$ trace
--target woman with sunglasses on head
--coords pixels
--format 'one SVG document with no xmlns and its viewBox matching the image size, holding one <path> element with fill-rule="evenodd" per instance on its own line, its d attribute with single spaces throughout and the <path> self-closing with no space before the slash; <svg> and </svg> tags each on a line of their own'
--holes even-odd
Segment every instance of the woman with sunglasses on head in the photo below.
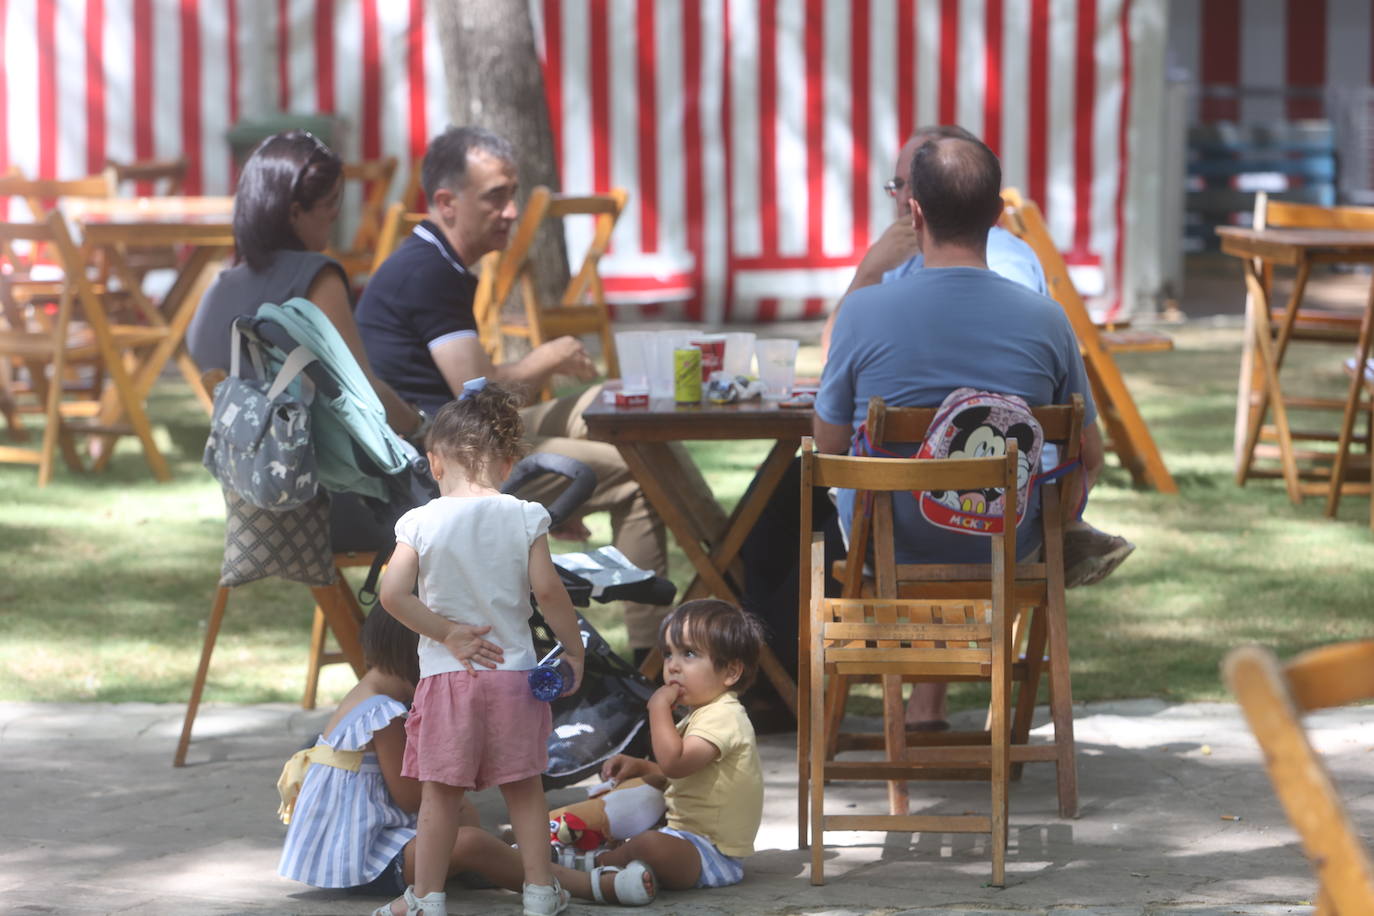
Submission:
<svg viewBox="0 0 1374 916">
<path fill-rule="evenodd" d="M 341 265 L 324 253 L 339 212 L 343 187 L 342 160 L 308 131 L 290 131 L 267 138 L 252 152 L 239 177 L 234 203 L 233 228 L 237 252 L 235 264 L 221 273 L 203 298 L 187 332 L 187 348 L 202 371 L 230 368 L 230 326 L 239 315 L 252 314 L 264 302 L 280 303 L 296 296 L 314 303 L 334 324 L 383 403 L 389 424 L 402 435 L 418 434 L 424 417 L 372 373 L 353 315 L 353 304 L 346 275 Z"/>
</svg>

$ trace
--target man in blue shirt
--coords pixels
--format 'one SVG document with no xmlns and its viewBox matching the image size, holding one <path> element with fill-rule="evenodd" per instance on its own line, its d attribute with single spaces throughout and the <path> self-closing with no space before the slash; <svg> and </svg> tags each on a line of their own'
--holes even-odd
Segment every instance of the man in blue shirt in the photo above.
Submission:
<svg viewBox="0 0 1374 916">
<path fill-rule="evenodd" d="M 834 324 L 840 308 L 850 294 L 860 288 L 912 275 L 924 265 L 924 258 L 911 223 L 910 197 L 907 191 L 908 176 L 916 150 L 928 140 L 947 138 L 977 141 L 971 133 L 955 125 L 920 127 L 900 148 L 894 168 L 894 176 L 883 185 L 895 203 L 895 220 L 865 253 L 845 294 L 829 317 L 822 333 L 823 354 L 828 352 Z M 1042 295 L 1048 295 L 1048 286 L 1038 258 L 1028 244 L 995 224 L 988 232 L 986 258 L 989 269 Z"/>
<path fill-rule="evenodd" d="M 1088 487 L 1096 480 L 1103 461 L 1102 442 L 1076 338 L 1061 308 L 1055 302 L 989 270 L 988 233 L 1001 213 L 999 162 L 987 147 L 973 138 L 940 137 L 917 147 L 907 179 L 911 229 L 924 260 L 924 268 L 889 282 L 855 288 L 835 317 L 830 353 L 816 402 L 814 433 L 818 448 L 826 453 L 848 454 L 854 429 L 864 418 L 870 396 L 878 395 L 894 406 L 936 406 L 955 388 L 966 386 L 1020 396 L 1032 405 L 1066 402 L 1073 393 L 1082 394 L 1088 406 L 1082 452 Z M 986 556 L 986 541 L 929 526 L 909 499 L 894 506 L 898 562 L 977 562 Z M 931 684 L 914 692 L 907 719 L 917 727 L 944 727 L 944 685 Z M 853 494 L 840 494 L 841 526 L 847 530 L 853 507 Z M 1033 523 L 1039 507 L 1032 501 L 1025 518 Z"/>
</svg>

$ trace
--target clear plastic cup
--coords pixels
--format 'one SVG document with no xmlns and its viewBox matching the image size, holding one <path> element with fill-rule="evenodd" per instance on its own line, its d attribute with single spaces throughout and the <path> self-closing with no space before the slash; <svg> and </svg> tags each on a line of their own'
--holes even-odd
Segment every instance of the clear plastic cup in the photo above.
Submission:
<svg viewBox="0 0 1374 916">
<path fill-rule="evenodd" d="M 647 390 L 649 386 L 649 366 L 653 357 L 654 333 L 649 331 L 623 331 L 615 333 L 614 337 L 623 388 L 627 390 Z"/>
<path fill-rule="evenodd" d="M 781 400 L 790 396 L 795 379 L 795 366 L 799 343 L 792 339 L 762 339 L 755 342 L 755 353 L 758 363 L 758 376 L 764 387 L 763 397 L 768 400 Z"/>
<path fill-rule="evenodd" d="M 694 336 L 694 332 L 686 330 L 662 330 L 653 333 L 652 357 L 648 369 L 648 374 L 650 393 L 653 398 L 670 398 L 674 397 L 673 351 L 678 348 L 687 346 L 690 339 Z"/>
<path fill-rule="evenodd" d="M 724 360 L 722 370 L 731 376 L 748 376 L 752 374 L 752 367 L 756 335 L 751 332 L 732 332 L 724 335 L 726 340 Z"/>
</svg>

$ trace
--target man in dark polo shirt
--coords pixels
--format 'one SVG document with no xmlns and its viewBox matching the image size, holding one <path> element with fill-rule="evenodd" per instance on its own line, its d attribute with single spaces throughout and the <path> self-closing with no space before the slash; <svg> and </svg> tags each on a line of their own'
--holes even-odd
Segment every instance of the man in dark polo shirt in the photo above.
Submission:
<svg viewBox="0 0 1374 916">
<path fill-rule="evenodd" d="M 460 392 L 464 381 L 481 376 L 527 392 L 537 391 L 555 372 L 590 381 L 596 370 L 581 342 L 569 335 L 544 343 L 516 361 L 494 365 L 479 342 L 473 304 L 478 278 L 468 269 L 487 253 L 504 248 L 518 214 L 515 197 L 518 186 L 514 150 L 506 139 L 478 127 L 450 128 L 432 141 L 422 164 L 422 185 L 429 201 L 428 219 L 415 229 L 369 280 L 355 315 L 373 371 L 403 398 L 431 415 Z M 666 574 L 666 544 L 663 526 L 612 444 L 588 441 L 581 411 L 601 392 L 597 385 L 581 395 L 544 402 L 521 411 L 531 450 L 566 455 L 592 467 L 599 484 L 583 509 L 610 512 L 614 545 L 639 567 Z M 626 603 L 626 623 L 630 647 L 646 650 L 656 644 L 658 622 L 668 609 Z M 553 493 L 531 489 L 520 496 L 547 499 Z M 584 534 L 581 522 L 573 522 L 563 533 Z"/>
</svg>

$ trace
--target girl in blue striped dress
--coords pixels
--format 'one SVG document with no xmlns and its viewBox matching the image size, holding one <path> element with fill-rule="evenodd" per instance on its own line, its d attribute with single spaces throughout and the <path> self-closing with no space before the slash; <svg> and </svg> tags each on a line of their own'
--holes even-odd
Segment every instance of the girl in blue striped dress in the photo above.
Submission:
<svg viewBox="0 0 1374 916">
<path fill-rule="evenodd" d="M 317 887 L 345 889 L 355 893 L 392 896 L 402 893 L 413 876 L 414 838 L 420 798 L 420 783 L 400 775 L 406 740 L 404 721 L 419 678 L 416 635 L 378 605 L 368 616 L 360 635 L 368 670 L 343 699 L 314 746 L 292 757 L 282 775 L 283 818 L 289 825 L 279 868 L 280 875 Z M 489 666 L 500 662 L 500 648 L 480 637 L 488 628 L 467 627 L 466 653 L 473 662 Z M 468 804 L 461 816 L 463 825 L 477 827 L 480 822 L 475 810 Z M 456 851 L 451 872 L 458 872 Z M 292 804 L 293 784 L 299 785 Z"/>
</svg>

